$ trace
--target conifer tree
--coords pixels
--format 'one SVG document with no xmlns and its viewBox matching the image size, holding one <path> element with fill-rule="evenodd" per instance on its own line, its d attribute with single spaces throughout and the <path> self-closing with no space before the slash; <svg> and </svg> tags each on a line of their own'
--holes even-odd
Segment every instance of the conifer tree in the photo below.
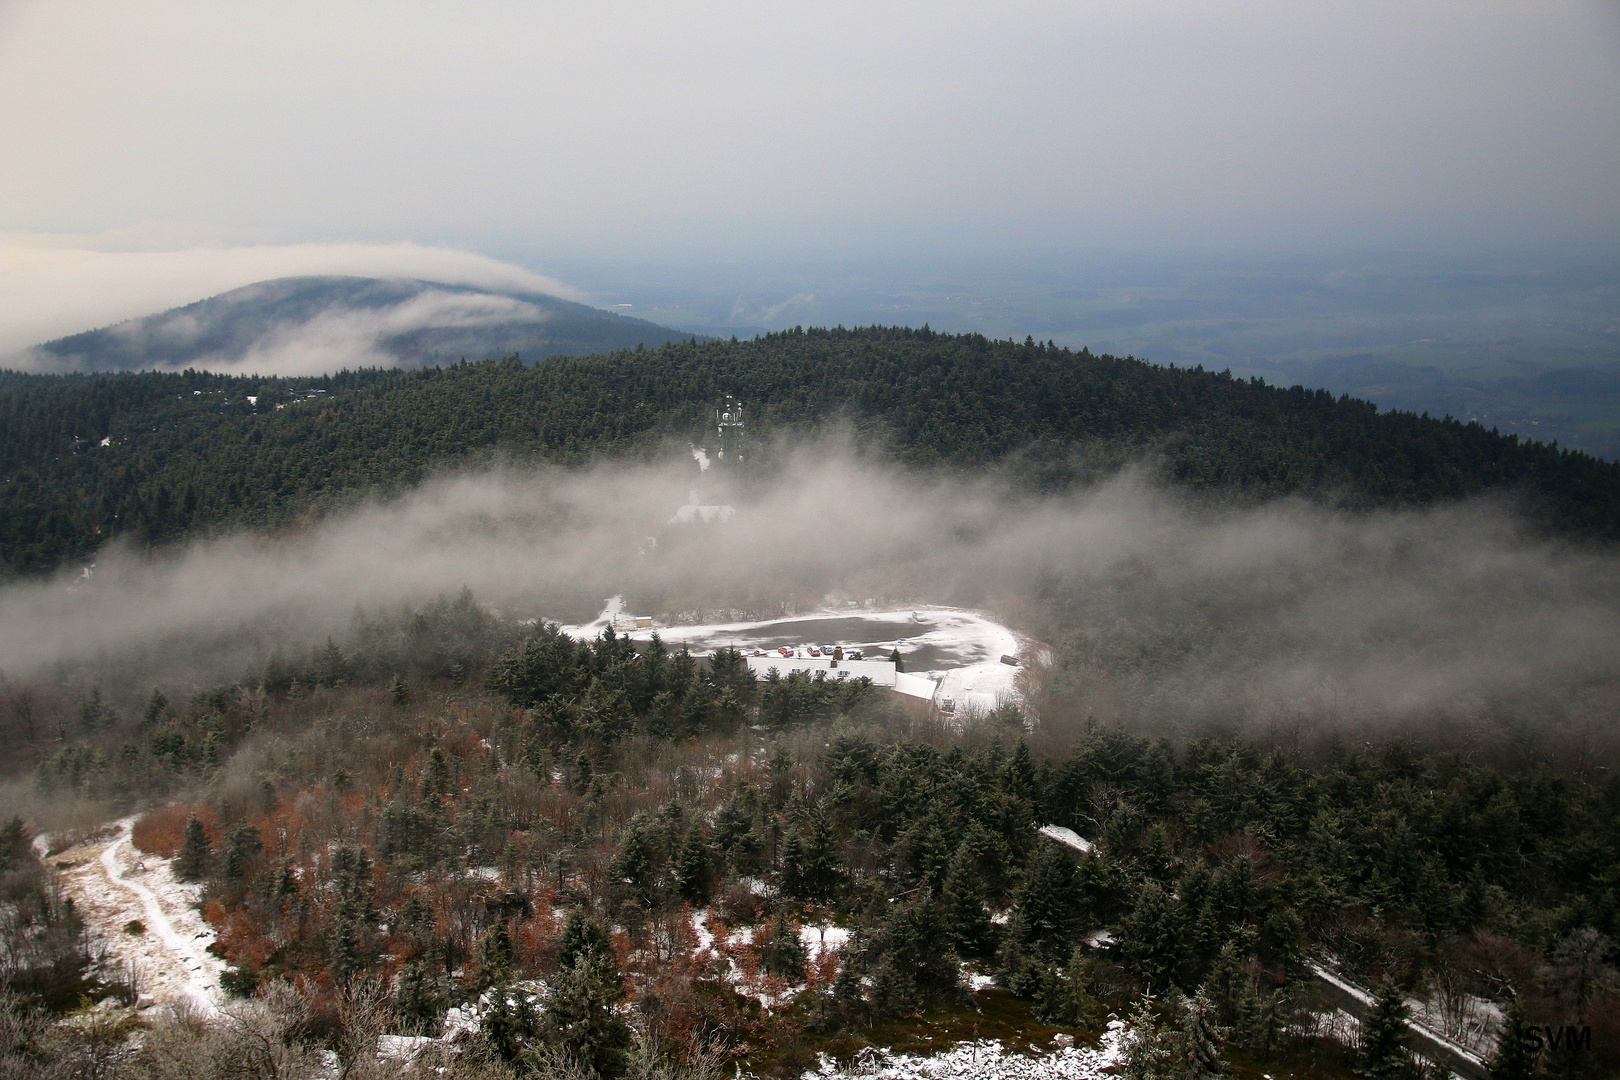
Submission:
<svg viewBox="0 0 1620 1080">
<path fill-rule="evenodd" d="M 1145 985 L 1154 990 L 1164 990 L 1173 984 L 1184 959 L 1181 938 L 1183 930 L 1179 906 L 1158 883 L 1150 880 L 1138 893 L 1135 907 L 1120 924 L 1120 949 L 1127 962 Z"/>
<path fill-rule="evenodd" d="M 613 885 L 613 891 L 623 901 L 639 905 L 643 908 L 651 908 L 656 897 L 657 879 L 655 860 L 658 845 L 639 814 L 630 824 L 613 860 L 609 872 Z"/>
<path fill-rule="evenodd" d="M 1217 955 L 1210 969 L 1204 987 L 1216 1011 L 1216 1021 L 1229 1031 L 1232 1039 L 1237 1045 L 1252 1049 L 1263 1042 L 1260 1031 L 1260 1008 L 1255 977 L 1245 950 L 1237 941 L 1228 941 Z"/>
<path fill-rule="evenodd" d="M 532 1041 L 540 1030 L 540 1020 L 530 994 L 518 992 L 500 992 L 491 995 L 488 1007 L 480 1018 L 480 1033 L 501 1059 L 509 1063 L 516 1063 L 533 1054 Z"/>
<path fill-rule="evenodd" d="M 411 1034 L 430 1034 L 447 1007 L 448 1001 L 443 989 L 430 966 L 419 959 L 411 961 L 401 972 L 395 1004 L 395 1010 L 403 1027 Z"/>
<path fill-rule="evenodd" d="M 1411 1074 L 1410 1062 L 1405 1046 L 1409 1010 L 1400 989 L 1395 984 L 1387 982 L 1380 986 L 1374 1006 L 1362 1022 L 1360 1042 L 1357 1053 L 1357 1074 L 1370 1080 L 1406 1080 Z"/>
<path fill-rule="evenodd" d="M 1510 1005 L 1498 1036 L 1495 1053 L 1489 1064 L 1489 1080 L 1533 1080 L 1537 1071 L 1537 1055 L 1530 1046 L 1526 1038 L 1527 1017 L 1522 1004 L 1516 1000 Z"/>
<path fill-rule="evenodd" d="M 623 995 L 622 980 L 610 952 L 596 951 L 578 954 L 572 965 L 560 969 L 550 981 L 541 1018 L 540 1034 L 549 1048 L 571 1065 L 597 1080 L 610 1080 L 625 1074 L 631 1034 L 628 1026 L 615 1009 Z"/>
<path fill-rule="evenodd" d="M 1073 885 L 1073 862 L 1056 843 L 1043 843 L 1037 849 L 1024 883 L 1015 900 L 1022 936 L 1020 943 L 1031 951 L 1050 958 L 1067 956 L 1070 945 L 1070 935 L 1075 914 L 1075 901 Z"/>
<path fill-rule="evenodd" d="M 780 879 L 781 889 L 784 894 L 795 899 L 807 899 L 807 887 L 803 843 L 797 832 L 789 832 L 782 842 L 778 855 L 780 867 Z"/>
<path fill-rule="evenodd" d="M 845 877 L 830 819 L 823 804 L 819 801 L 809 812 L 809 827 L 803 845 L 802 882 L 804 898 L 819 903 L 826 903 L 832 900 Z"/>
<path fill-rule="evenodd" d="M 761 948 L 760 958 L 762 966 L 771 973 L 796 982 L 803 977 L 806 960 L 806 951 L 795 928 L 789 926 L 784 917 L 779 913 L 771 926 L 767 937 Z"/>
<path fill-rule="evenodd" d="M 557 945 L 557 964 L 560 969 L 572 967 L 581 957 L 586 957 L 592 963 L 612 963 L 612 947 L 607 934 L 599 922 L 589 916 L 583 908 L 575 907 L 568 912 Z"/>
<path fill-rule="evenodd" d="M 1151 1008 L 1149 997 L 1140 998 L 1126 1021 L 1128 1033 L 1121 1073 L 1122 1080 L 1180 1080 L 1182 1068 L 1173 1033 L 1168 1030 Z"/>
<path fill-rule="evenodd" d="M 1214 1080 L 1225 1072 L 1221 1053 L 1225 1035 L 1217 1022 L 1216 1007 L 1201 987 L 1193 998 L 1184 1003 L 1182 1030 L 1186 1080 Z"/>
<path fill-rule="evenodd" d="M 172 714 L 167 698 L 158 689 L 154 689 L 143 712 L 142 726 L 149 729 L 157 726 L 170 718 Z"/>
<path fill-rule="evenodd" d="M 30 839 L 29 830 L 20 816 L 13 815 L 0 830 L 0 870 L 8 868 L 15 862 L 21 860 L 30 849 Z"/>
<path fill-rule="evenodd" d="M 958 953 L 965 957 L 985 957 L 993 947 L 994 926 L 987 911 L 983 878 L 978 869 L 975 854 L 969 841 L 965 839 L 958 847 L 947 872 L 941 891 L 941 919 Z"/>
<path fill-rule="evenodd" d="M 504 984 L 510 980 L 516 955 L 510 932 L 504 919 L 497 919 L 479 940 L 477 953 L 479 981 L 482 987 Z"/>
<path fill-rule="evenodd" d="M 233 830 L 226 846 L 221 875 L 227 880 L 241 880 L 246 874 L 248 861 L 262 850 L 263 846 L 258 829 L 251 825 L 244 823 Z"/>
<path fill-rule="evenodd" d="M 1040 973 L 1040 998 L 1039 1015 L 1048 1023 L 1065 1026 L 1089 1026 L 1097 1004 L 1090 993 L 1095 981 L 1095 966 L 1085 946 L 1077 946 L 1072 952 L 1069 963 L 1061 969 L 1053 965 L 1044 966 Z"/>
<path fill-rule="evenodd" d="M 681 900 L 698 905 L 707 899 L 711 885 L 711 858 L 709 845 L 698 826 L 694 825 L 688 831 L 680 850 L 676 872 L 676 883 Z"/>
<path fill-rule="evenodd" d="M 175 864 L 176 875 L 183 881 L 197 881 L 204 877 L 213 853 L 206 829 L 196 815 L 192 814 L 188 819 L 184 830 L 182 847 Z"/>
<path fill-rule="evenodd" d="M 94 688 L 81 704 L 79 710 L 79 726 L 84 734 L 95 734 L 110 722 L 111 718 L 99 688 Z"/>
</svg>

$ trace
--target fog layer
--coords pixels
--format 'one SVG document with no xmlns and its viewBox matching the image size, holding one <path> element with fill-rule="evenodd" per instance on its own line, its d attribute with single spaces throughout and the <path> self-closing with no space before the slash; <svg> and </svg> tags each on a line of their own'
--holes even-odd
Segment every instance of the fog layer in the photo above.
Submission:
<svg viewBox="0 0 1620 1080">
<path fill-rule="evenodd" d="M 156 560 L 117 550 L 105 553 L 91 576 L 11 584 L 0 591 L 0 653 L 10 678 L 50 675 L 212 683 L 245 677 L 274 649 L 307 649 L 345 630 L 357 607 L 378 608 L 468 588 L 482 601 L 517 617 L 581 618 L 621 591 L 635 610 L 669 619 L 793 613 L 831 602 L 943 603 L 987 609 L 1056 647 L 1058 670 L 1035 673 L 1039 703 L 1054 715 L 1094 715 L 1177 727 L 1537 719 L 1600 725 L 1620 653 L 1620 564 L 1609 554 L 1583 552 L 1529 536 L 1504 509 L 1482 502 L 1433 511 L 1350 516 L 1295 502 L 1227 513 L 1194 507 L 1132 473 L 1070 497 L 1036 500 L 1013 496 L 988 480 L 901 475 L 821 445 L 793 454 L 776 478 L 729 490 L 686 460 L 659 465 L 444 478 L 388 505 L 371 505 L 280 540 L 246 536 L 204 543 Z M 695 483 L 701 500 L 733 502 L 736 516 L 710 527 L 669 524 Z"/>
</svg>

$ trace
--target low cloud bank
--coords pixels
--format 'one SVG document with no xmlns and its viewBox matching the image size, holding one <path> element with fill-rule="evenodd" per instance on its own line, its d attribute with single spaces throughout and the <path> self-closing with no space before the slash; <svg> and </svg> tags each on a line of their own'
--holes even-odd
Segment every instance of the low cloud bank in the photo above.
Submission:
<svg viewBox="0 0 1620 1080">
<path fill-rule="evenodd" d="M 577 291 L 556 280 L 509 263 L 467 251 L 413 244 L 316 243 L 189 246 L 166 250 L 99 250 L 95 237 L 67 238 L 83 244 L 67 247 L 59 237 L 10 234 L 0 237 L 0 364 L 17 367 L 23 350 L 42 342 L 144 316 L 264 280 L 301 275 L 338 275 L 419 279 L 491 289 L 542 293 L 572 300 L 584 299 Z"/>
<path fill-rule="evenodd" d="M 1224 512 L 1196 508 L 1130 474 L 1066 498 L 1013 497 L 987 480 L 902 475 L 821 445 L 798 452 L 775 478 L 733 488 L 687 461 L 576 472 L 494 473 L 440 480 L 388 505 L 372 505 L 289 538 L 240 537 L 201 544 L 156 560 L 110 550 L 89 579 L 15 583 L 0 590 L 0 653 L 13 679 L 91 665 L 137 678 L 235 679 L 277 647 L 309 648 L 346 627 L 355 610 L 423 600 L 468 586 L 480 600 L 522 617 L 580 618 L 620 591 L 641 611 L 785 613 L 843 599 L 983 606 L 1058 647 L 1060 669 L 1046 674 L 1051 717 L 1117 719 L 1167 730 L 1465 725 L 1498 729 L 1547 720 L 1591 739 L 1603 737 L 1615 701 L 1620 639 L 1620 559 L 1534 538 L 1502 507 L 1478 502 L 1430 511 L 1351 516 L 1296 502 Z M 695 482 L 703 499 L 735 504 L 736 516 L 709 527 L 668 524 Z"/>
</svg>

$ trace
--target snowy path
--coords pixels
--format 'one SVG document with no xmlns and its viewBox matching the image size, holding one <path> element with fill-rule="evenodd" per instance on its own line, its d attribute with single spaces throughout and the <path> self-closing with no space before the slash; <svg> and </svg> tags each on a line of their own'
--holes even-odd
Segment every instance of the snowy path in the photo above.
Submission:
<svg viewBox="0 0 1620 1080">
<path fill-rule="evenodd" d="M 141 992 L 160 1002 L 184 999 L 206 1015 L 216 1012 L 220 996 L 219 977 L 225 965 L 206 951 L 214 934 L 194 908 L 194 889 L 175 881 L 166 860 L 136 854 L 131 845 L 132 818 L 117 822 L 119 836 L 104 845 L 89 845 L 62 852 L 53 860 L 61 871 L 62 880 L 88 924 L 113 956 L 136 967 Z M 141 934 L 129 934 L 124 927 L 137 918 L 145 928 Z M 133 859 L 133 866 L 126 865 L 126 856 Z"/>
</svg>

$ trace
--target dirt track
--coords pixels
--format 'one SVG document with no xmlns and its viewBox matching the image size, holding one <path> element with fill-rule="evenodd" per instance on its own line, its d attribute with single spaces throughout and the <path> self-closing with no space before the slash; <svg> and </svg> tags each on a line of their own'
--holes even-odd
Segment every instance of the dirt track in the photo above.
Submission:
<svg viewBox="0 0 1620 1080">
<path fill-rule="evenodd" d="M 213 1012 L 220 1000 L 219 976 L 225 964 L 206 951 L 214 936 L 195 907 L 196 887 L 175 882 L 168 861 L 134 851 L 130 841 L 131 818 L 116 823 L 117 837 L 68 849 L 50 858 L 60 871 L 62 884 L 97 940 L 115 960 L 135 968 L 139 992 L 159 1004 L 184 999 L 203 1012 Z M 142 933 L 131 933 L 126 929 L 133 920 L 142 924 Z"/>
</svg>

